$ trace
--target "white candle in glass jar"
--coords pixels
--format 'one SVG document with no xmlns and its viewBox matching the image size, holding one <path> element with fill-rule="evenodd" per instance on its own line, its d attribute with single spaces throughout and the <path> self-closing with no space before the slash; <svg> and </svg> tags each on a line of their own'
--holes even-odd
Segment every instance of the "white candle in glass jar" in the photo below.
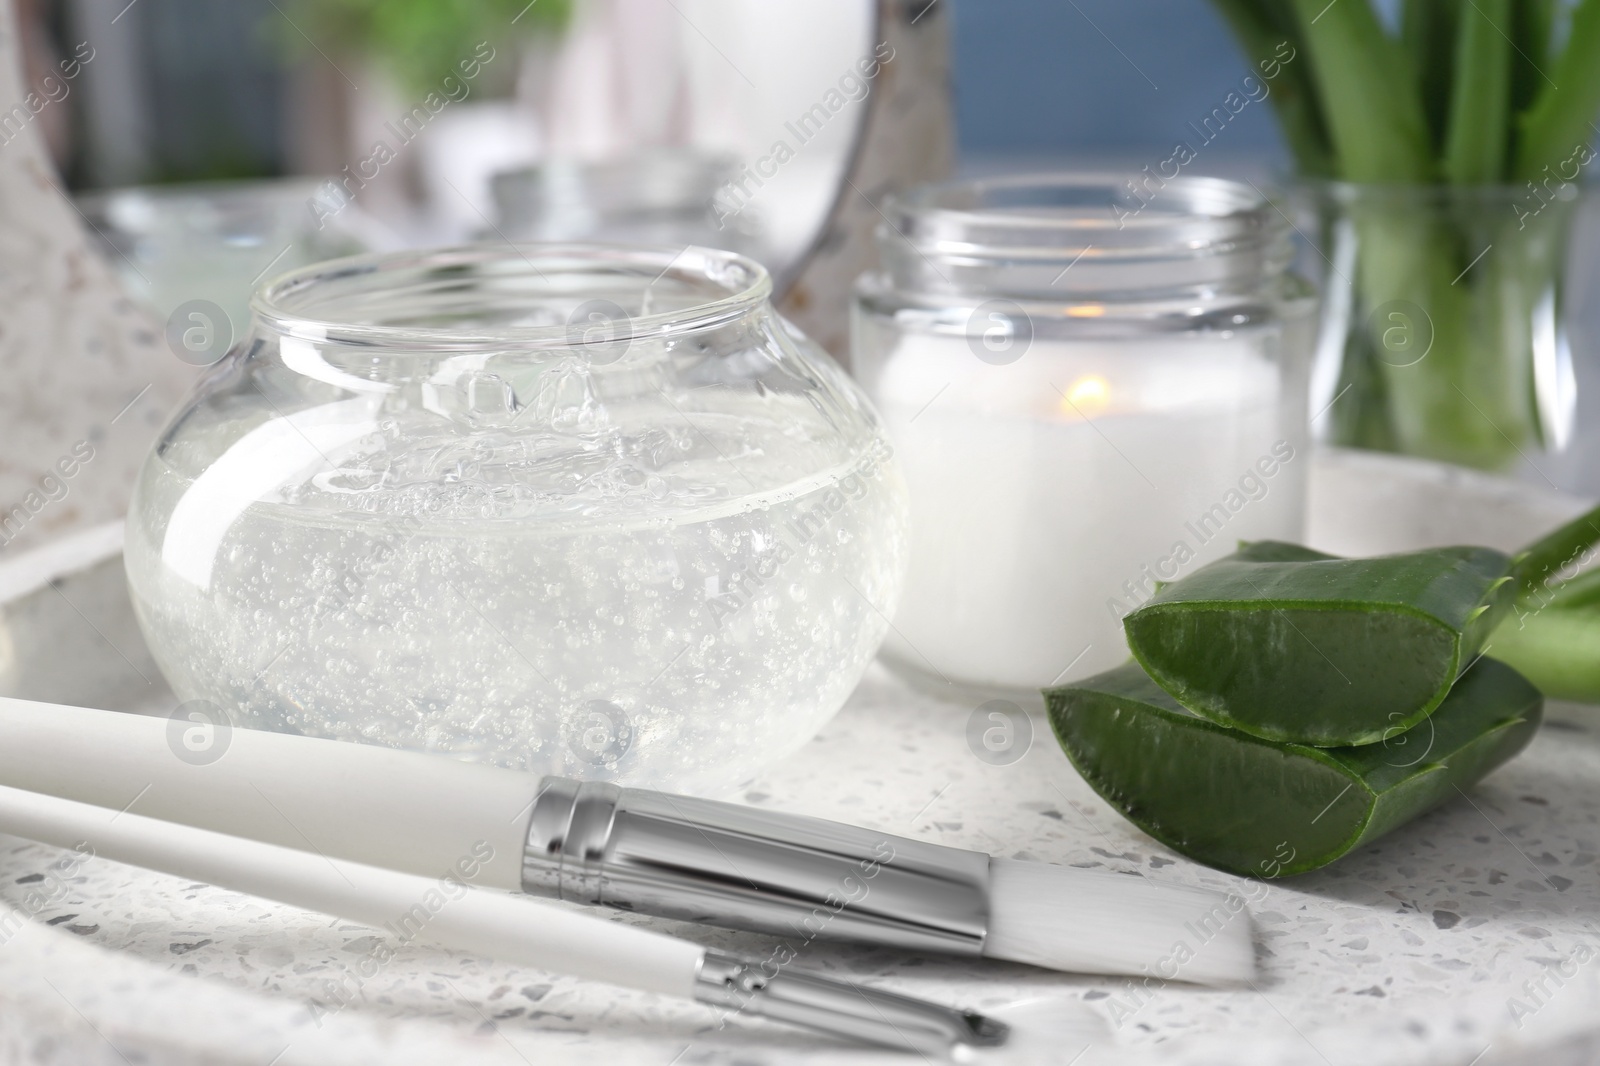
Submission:
<svg viewBox="0 0 1600 1066">
<path fill-rule="evenodd" d="M 976 357 L 967 337 L 903 333 L 881 360 L 873 389 L 911 493 L 911 569 L 885 655 L 933 682 L 990 691 L 1028 691 L 1112 667 L 1127 658 L 1119 617 L 1151 595 L 1156 580 L 1171 580 L 1232 551 L 1240 539 L 1296 539 L 1301 528 L 1305 458 L 1284 418 L 1282 368 L 1262 349 L 1270 334 L 1181 334 L 1132 340 L 1034 341 L 1016 361 L 994 366 Z"/>
</svg>

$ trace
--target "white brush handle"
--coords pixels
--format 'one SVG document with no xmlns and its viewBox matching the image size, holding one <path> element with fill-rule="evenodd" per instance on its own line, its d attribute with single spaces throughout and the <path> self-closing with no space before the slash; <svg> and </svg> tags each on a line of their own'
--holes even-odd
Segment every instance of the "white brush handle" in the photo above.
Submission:
<svg viewBox="0 0 1600 1066">
<path fill-rule="evenodd" d="M 469 764 L 443 757 L 255 730 L 214 728 L 205 723 L 0 698 L 0 784 L 177 822 L 288 847 L 336 855 L 369 865 L 433 877 L 440 877 L 480 839 L 494 850 L 479 876 L 480 884 L 519 891 L 522 854 L 532 804 L 540 781 L 537 776 Z"/>
<path fill-rule="evenodd" d="M 1008 1028 L 972 1011 L 959 1011 L 892 993 L 789 970 L 767 973 L 766 964 L 713 952 L 686 940 L 578 913 L 567 907 L 445 880 L 404 874 L 63 799 L 0 786 L 0 831 L 351 920 L 409 941 L 421 940 L 543 970 L 691 1000 L 872 1043 L 947 1057 L 956 1045 L 994 1047 L 1006 1041 Z M 481 845 L 457 860 L 465 871 Z"/>
<path fill-rule="evenodd" d="M 688 941 L 594 917 L 526 897 L 467 887 L 461 871 L 473 868 L 471 845 L 451 862 L 456 881 L 398 873 L 291 849 L 7 787 L 0 787 L 0 832 L 69 849 L 86 843 L 96 856 L 351 920 L 399 935 L 538 969 L 691 999 L 704 948 Z"/>
</svg>

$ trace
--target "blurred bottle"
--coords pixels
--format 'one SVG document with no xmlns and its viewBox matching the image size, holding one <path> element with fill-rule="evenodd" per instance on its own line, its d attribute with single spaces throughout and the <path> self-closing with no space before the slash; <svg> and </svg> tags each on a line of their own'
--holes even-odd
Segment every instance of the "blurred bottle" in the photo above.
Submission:
<svg viewBox="0 0 1600 1066">
<path fill-rule="evenodd" d="M 501 173 L 492 180 L 500 234 L 512 240 L 564 241 L 577 240 L 671 246 L 698 245 L 735 251 L 760 258 L 759 215 L 744 211 L 728 225 L 719 220 L 713 198 L 738 172 L 737 160 L 729 155 L 686 148 L 659 148 L 599 161 L 557 160 Z"/>
<path fill-rule="evenodd" d="M 296 267 L 365 250 L 367 242 L 356 236 L 358 212 L 336 183 L 314 178 L 291 179 L 122 188 L 89 193 L 79 198 L 79 206 L 126 290 L 163 323 L 184 303 L 203 299 L 222 308 L 232 337 L 243 336 L 249 324 L 249 298 L 257 284 Z"/>
</svg>

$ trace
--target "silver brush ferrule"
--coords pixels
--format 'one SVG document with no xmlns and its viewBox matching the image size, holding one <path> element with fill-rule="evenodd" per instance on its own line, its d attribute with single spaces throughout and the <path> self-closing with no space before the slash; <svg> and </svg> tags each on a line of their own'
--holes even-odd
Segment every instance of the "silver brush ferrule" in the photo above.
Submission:
<svg viewBox="0 0 1600 1066">
<path fill-rule="evenodd" d="M 823 1031 L 859 1041 L 946 1058 L 957 1047 L 996 1047 L 1009 1037 L 1009 1026 L 975 1012 L 958 1010 L 906 996 L 810 974 L 781 969 L 769 973 L 760 963 L 708 950 L 696 976 L 694 999 L 734 1015 L 745 1013 Z"/>
<path fill-rule="evenodd" d="M 986 854 L 929 844 L 830 821 L 600 783 L 547 777 L 533 806 L 523 865 L 523 888 L 526 893 L 687 921 L 794 937 L 876 943 L 911 950 L 980 956 L 989 916 L 989 859 Z"/>
</svg>

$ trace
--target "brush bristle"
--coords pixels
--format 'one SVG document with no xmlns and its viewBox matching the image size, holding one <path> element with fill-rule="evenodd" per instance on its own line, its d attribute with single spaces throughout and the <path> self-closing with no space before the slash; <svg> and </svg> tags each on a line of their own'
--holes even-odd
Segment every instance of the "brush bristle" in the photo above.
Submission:
<svg viewBox="0 0 1600 1066">
<path fill-rule="evenodd" d="M 997 858 L 990 862 L 990 913 L 984 956 L 1072 972 L 1136 976 L 1208 984 L 1227 984 L 1250 980 L 1256 972 L 1251 920 L 1242 898 L 1133 876 Z"/>
</svg>

